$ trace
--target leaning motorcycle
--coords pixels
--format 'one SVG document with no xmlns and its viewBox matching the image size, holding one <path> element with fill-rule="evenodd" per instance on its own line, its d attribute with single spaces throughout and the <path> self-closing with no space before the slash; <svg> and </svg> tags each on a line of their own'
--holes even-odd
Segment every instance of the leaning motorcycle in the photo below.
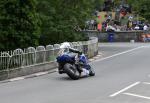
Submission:
<svg viewBox="0 0 150 103">
<path fill-rule="evenodd" d="M 55 59 L 57 59 L 58 65 L 58 70 L 59 74 L 66 73 L 71 79 L 76 80 L 77 80 L 82 77 L 93 76 L 95 76 L 95 72 L 93 68 L 88 64 L 86 56 L 82 53 L 82 54 L 77 56 L 75 53 L 65 53 L 60 55 Z"/>
</svg>

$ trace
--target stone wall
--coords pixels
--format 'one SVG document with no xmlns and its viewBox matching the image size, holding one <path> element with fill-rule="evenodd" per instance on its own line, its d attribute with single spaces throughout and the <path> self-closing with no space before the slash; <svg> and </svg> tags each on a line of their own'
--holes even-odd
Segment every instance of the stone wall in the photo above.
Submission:
<svg viewBox="0 0 150 103">
<path fill-rule="evenodd" d="M 115 32 L 106 32 L 92 31 L 84 31 L 84 33 L 85 33 L 90 37 L 94 37 L 92 36 L 97 37 L 98 37 L 98 41 L 101 42 L 131 42 L 129 41 L 133 40 L 137 42 L 140 42 L 141 33 L 142 34 L 146 32 L 142 31 L 129 31 Z"/>
</svg>

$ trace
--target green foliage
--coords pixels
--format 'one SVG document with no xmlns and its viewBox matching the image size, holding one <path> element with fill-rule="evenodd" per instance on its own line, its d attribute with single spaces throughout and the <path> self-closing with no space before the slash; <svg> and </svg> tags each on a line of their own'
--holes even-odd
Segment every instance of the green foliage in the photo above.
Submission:
<svg viewBox="0 0 150 103">
<path fill-rule="evenodd" d="M 104 5 L 103 2 L 104 4 L 104 0 L 94 0 L 94 3 L 92 4 L 94 7 L 95 8 L 98 10 L 102 10 L 102 6 Z"/>
<path fill-rule="evenodd" d="M 18 48 L 23 48 L 31 46 L 41 45 L 45 45 L 49 44 L 58 43 L 66 41 L 70 41 L 85 40 L 85 35 L 80 32 L 76 31 L 79 27 L 83 29 L 85 25 L 85 21 L 90 19 L 93 13 L 95 8 L 97 8 L 101 6 L 103 0 L 0 0 L 0 51 L 5 50 L 10 50 Z"/>
<path fill-rule="evenodd" d="M 150 15 L 150 11 L 149 13 L 150 9 L 150 5 L 149 7 L 150 3 L 149 0 L 144 0 L 140 1 L 138 8 L 138 13 L 149 21 L 150 21 L 150 17 L 149 19 Z"/>
<path fill-rule="evenodd" d="M 9 50 L 17 48 L 25 48 L 23 47 L 38 45 L 38 40 L 40 31 L 39 24 L 40 24 L 38 15 L 36 12 L 36 1 L 34 0 L 1 0 L 0 3 L 0 39 L 0 50 Z"/>
<path fill-rule="evenodd" d="M 75 31 L 76 26 L 77 27 L 84 28 L 85 21 L 90 17 L 94 8 L 94 7 L 92 4 L 96 1 L 94 0 L 89 0 L 91 1 L 83 0 L 73 0 L 75 1 L 69 0 L 57 0 L 53 1 L 47 0 L 42 0 L 44 1 L 39 0 L 37 8 L 40 13 L 42 21 L 42 25 L 41 27 L 42 31 L 41 40 L 41 44 L 45 45 L 49 43 L 59 43 L 65 41 L 74 41 L 84 39 L 83 35 L 82 34 Z"/>
<path fill-rule="evenodd" d="M 0 51 L 5 50 L 10 50 L 18 48 L 23 48 L 31 46 L 41 45 L 45 45 L 49 44 L 58 43 L 66 41 L 73 41 L 82 40 L 86 39 L 84 34 L 81 33 L 76 30 L 79 28 L 83 29 L 85 25 L 85 21 L 90 19 L 96 8 L 100 10 L 104 0 L 0 0 Z M 139 16 L 141 20 L 145 20 L 145 19 L 150 21 L 150 8 L 150 4 L 149 0 L 139 0 L 137 3 L 137 0 L 127 0 L 127 4 L 128 2 L 132 7 L 135 14 L 139 14 Z M 115 2 L 115 6 L 117 6 L 122 2 L 119 0 L 114 0 Z"/>
<path fill-rule="evenodd" d="M 136 14 L 140 15 L 138 16 L 143 16 L 139 19 L 144 18 L 142 19 L 143 21 L 145 17 L 146 20 L 150 21 L 150 17 L 149 19 L 150 15 L 150 11 L 149 13 L 150 9 L 150 5 L 149 7 L 150 3 L 149 0 L 139 0 L 137 3 L 137 0 L 128 0 L 128 3 L 132 6 L 133 10 L 135 13 Z"/>
</svg>

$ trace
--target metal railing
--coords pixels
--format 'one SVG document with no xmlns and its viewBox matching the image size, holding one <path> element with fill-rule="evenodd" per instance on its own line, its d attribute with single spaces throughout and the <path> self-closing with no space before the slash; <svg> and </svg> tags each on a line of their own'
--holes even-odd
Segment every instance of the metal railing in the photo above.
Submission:
<svg viewBox="0 0 150 103">
<path fill-rule="evenodd" d="M 52 45 L 47 45 L 46 47 L 42 46 L 39 46 L 35 48 L 33 47 L 28 47 L 28 48 L 23 50 L 21 49 L 17 49 L 13 51 L 1 52 L 0 53 L 0 71 L 8 71 L 14 69 L 18 69 L 22 67 L 31 66 L 43 63 L 51 62 L 55 61 L 55 57 L 56 58 L 60 48 L 60 44 L 56 44 Z M 78 42 L 74 42 L 70 43 L 72 46 L 72 47 L 77 49 L 83 52 L 84 53 L 89 57 L 95 56 L 98 51 L 98 39 L 96 38 L 91 38 L 91 40 L 87 41 Z"/>
</svg>

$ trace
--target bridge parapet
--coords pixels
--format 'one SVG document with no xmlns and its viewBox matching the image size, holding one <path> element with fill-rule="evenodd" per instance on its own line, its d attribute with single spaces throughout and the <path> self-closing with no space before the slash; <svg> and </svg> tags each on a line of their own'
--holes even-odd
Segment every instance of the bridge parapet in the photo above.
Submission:
<svg viewBox="0 0 150 103">
<path fill-rule="evenodd" d="M 53 45 L 41 46 L 35 47 L 37 48 L 32 47 L 28 47 L 28 48 L 23 50 L 19 48 L 20 49 L 13 50 L 15 51 L 0 52 L 0 80 L 17 77 L 19 76 L 28 75 L 33 73 L 47 71 L 57 67 L 57 65 L 56 60 L 55 60 L 60 49 L 60 44 L 55 44 Z M 87 55 L 88 58 L 90 58 L 97 55 L 98 53 L 98 38 L 94 37 L 92 37 L 88 40 L 90 41 L 81 41 L 69 43 L 75 48 L 78 49 Z"/>
</svg>

